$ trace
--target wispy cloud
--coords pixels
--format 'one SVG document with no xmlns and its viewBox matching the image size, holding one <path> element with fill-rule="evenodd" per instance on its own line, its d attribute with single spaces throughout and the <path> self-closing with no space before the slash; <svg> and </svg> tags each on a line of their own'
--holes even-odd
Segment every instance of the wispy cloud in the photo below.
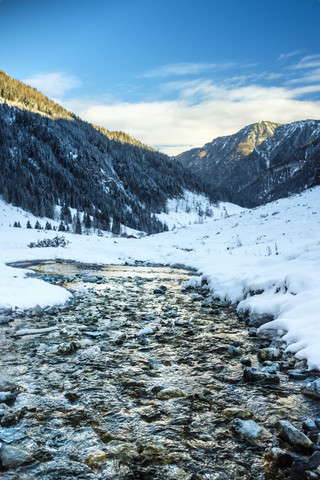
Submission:
<svg viewBox="0 0 320 480">
<path fill-rule="evenodd" d="M 231 134 L 248 124 L 264 120 L 268 120 L 285 123 L 308 118 L 320 118 L 320 101 L 314 102 L 299 99 L 300 94 L 307 93 L 301 89 L 291 89 L 287 87 L 269 87 L 258 85 L 227 87 L 215 84 L 207 80 L 198 80 L 191 82 L 172 82 L 171 87 L 177 89 L 177 99 L 169 101 L 143 102 L 132 103 L 122 102 L 107 105 L 96 103 L 84 105 L 77 101 L 69 102 L 66 106 L 88 121 L 116 130 L 123 130 L 150 145 L 158 147 L 166 153 L 173 155 L 195 146 L 201 146 L 216 137 Z"/>
<path fill-rule="evenodd" d="M 23 80 L 24 82 L 37 89 L 43 93 L 50 97 L 55 97 L 62 98 L 66 92 L 78 87 L 82 84 L 76 77 L 70 75 L 63 72 L 55 72 L 53 73 L 37 73 L 30 77 Z"/>
<path fill-rule="evenodd" d="M 143 77 L 148 78 L 164 77 L 173 76 L 198 75 L 210 71 L 217 70 L 221 71 L 229 69 L 236 66 L 237 64 L 233 62 L 223 62 L 219 63 L 178 63 L 165 65 L 158 67 L 143 74 Z"/>
<path fill-rule="evenodd" d="M 313 68 L 320 67 L 320 54 L 315 54 L 317 55 L 311 55 L 303 57 L 298 63 L 293 66 L 294 69 L 308 69 Z"/>
<path fill-rule="evenodd" d="M 301 50 L 295 50 L 297 51 L 287 52 L 289 53 L 284 53 L 279 56 L 278 60 L 283 61 L 281 60 L 285 60 L 294 56 L 300 55 L 302 53 Z"/>
</svg>

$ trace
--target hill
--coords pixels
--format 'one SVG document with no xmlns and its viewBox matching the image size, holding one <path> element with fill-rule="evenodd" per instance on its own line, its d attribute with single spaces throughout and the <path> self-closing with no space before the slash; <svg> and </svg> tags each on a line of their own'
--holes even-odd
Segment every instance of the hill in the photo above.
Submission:
<svg viewBox="0 0 320 480">
<path fill-rule="evenodd" d="M 282 197 L 286 197 L 304 190 L 319 183 L 320 153 L 320 121 L 312 120 L 306 120 L 284 125 L 270 122 L 262 122 L 250 125 L 242 129 L 236 134 L 217 138 L 202 147 L 185 152 L 176 157 L 180 162 L 192 172 L 198 174 L 204 179 L 209 180 L 214 188 L 222 195 L 224 199 L 248 207 L 260 205 Z"/>
<path fill-rule="evenodd" d="M 5 72 L 0 72 L 0 161 L 2 167 L 0 173 L 0 193 L 5 201 L 29 211 L 38 216 L 52 218 L 62 210 L 62 217 L 66 222 L 70 222 L 70 209 L 85 212 L 86 219 L 98 228 L 105 230 L 113 229 L 115 233 L 120 233 L 120 224 L 150 233 L 160 232 L 168 228 L 154 216 L 165 211 L 168 199 L 182 197 L 185 190 L 203 194 L 210 194 L 210 188 L 195 175 L 191 175 L 182 166 L 165 155 L 151 149 L 121 132 L 111 132 L 83 121 L 22 82 L 12 79 Z"/>
</svg>

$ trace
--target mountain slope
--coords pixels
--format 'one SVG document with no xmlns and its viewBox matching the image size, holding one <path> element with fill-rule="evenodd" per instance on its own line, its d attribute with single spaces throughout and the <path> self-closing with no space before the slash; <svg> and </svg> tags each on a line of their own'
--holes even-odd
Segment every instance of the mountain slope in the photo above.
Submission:
<svg viewBox="0 0 320 480">
<path fill-rule="evenodd" d="M 217 138 L 203 147 L 185 152 L 176 157 L 183 165 L 193 172 L 210 181 L 213 187 L 227 199 L 248 207 L 256 206 L 303 190 L 317 183 L 317 179 L 320 162 L 320 121 L 312 120 L 307 120 L 284 125 L 268 122 L 263 122 L 247 126 L 234 135 Z"/>
<path fill-rule="evenodd" d="M 151 233 L 161 231 L 166 228 L 154 215 L 165 210 L 167 199 L 182 196 L 184 189 L 206 194 L 209 190 L 205 184 L 168 157 L 145 146 L 141 143 L 120 132 L 110 132 L 92 125 L 79 119 L 35 90 L 11 78 L 3 72 L 0 73 L 0 160 L 2 167 L 0 171 L 0 193 L 6 201 L 30 211 L 35 215 L 53 218 L 55 205 L 63 206 L 65 210 L 71 207 L 85 212 L 93 218 L 98 228 L 109 230 L 111 216 L 116 224 L 121 223 L 133 228 Z"/>
</svg>

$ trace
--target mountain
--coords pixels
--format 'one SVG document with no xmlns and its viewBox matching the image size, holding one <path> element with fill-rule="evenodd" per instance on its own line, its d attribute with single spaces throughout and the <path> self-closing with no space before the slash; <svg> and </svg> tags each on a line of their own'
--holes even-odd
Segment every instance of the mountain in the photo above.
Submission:
<svg viewBox="0 0 320 480">
<path fill-rule="evenodd" d="M 53 218 L 60 211 L 63 219 L 67 222 L 71 215 L 70 209 L 75 209 L 79 212 L 84 212 L 88 223 L 94 222 L 95 227 L 105 230 L 110 230 L 110 219 L 115 233 L 119 233 L 120 223 L 132 228 L 150 233 L 161 232 L 167 227 L 156 218 L 156 214 L 165 211 L 168 199 L 182 197 L 185 190 L 210 195 L 210 188 L 196 176 L 187 171 L 177 162 L 145 145 L 122 132 L 112 132 L 85 122 L 49 99 L 36 90 L 10 77 L 4 72 L 0 70 L 0 193 L 5 201 L 29 211 L 37 216 Z"/>
<path fill-rule="evenodd" d="M 211 182 L 212 187 L 226 200 L 248 207 L 254 207 L 304 190 L 320 182 L 320 121 L 312 120 L 306 120 L 283 125 L 266 121 L 250 125 L 242 129 L 236 134 L 217 138 L 203 147 L 190 150 L 181 154 L 176 157 L 188 170 Z"/>
</svg>

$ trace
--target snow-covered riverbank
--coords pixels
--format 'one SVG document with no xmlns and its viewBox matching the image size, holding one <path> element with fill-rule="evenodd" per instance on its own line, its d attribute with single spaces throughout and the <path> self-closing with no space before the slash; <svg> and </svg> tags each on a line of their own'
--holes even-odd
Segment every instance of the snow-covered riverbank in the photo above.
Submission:
<svg viewBox="0 0 320 480">
<path fill-rule="evenodd" d="M 300 358 L 308 358 L 309 368 L 320 368 L 320 186 L 299 195 L 254 209 L 217 217 L 202 224 L 188 226 L 175 231 L 139 239 L 109 238 L 64 234 L 71 243 L 65 248 L 28 248 L 28 244 L 43 238 L 54 237 L 58 233 L 11 227 L 7 225 L 19 220 L 17 212 L 2 205 L 0 209 L 0 308 L 12 307 L 29 308 L 37 304 L 42 305 L 64 303 L 69 295 L 65 290 L 33 279 L 24 279 L 25 271 L 7 267 L 4 263 L 24 260 L 55 259 L 75 260 L 87 263 L 120 264 L 137 260 L 166 264 L 183 264 L 197 269 L 207 280 L 215 296 L 238 304 L 239 313 L 246 313 L 253 318 L 257 315 L 267 314 L 276 320 L 266 325 L 278 329 L 280 334 L 286 332 L 285 337 L 290 349 Z M 23 219 L 27 220 L 22 211 Z"/>
</svg>

